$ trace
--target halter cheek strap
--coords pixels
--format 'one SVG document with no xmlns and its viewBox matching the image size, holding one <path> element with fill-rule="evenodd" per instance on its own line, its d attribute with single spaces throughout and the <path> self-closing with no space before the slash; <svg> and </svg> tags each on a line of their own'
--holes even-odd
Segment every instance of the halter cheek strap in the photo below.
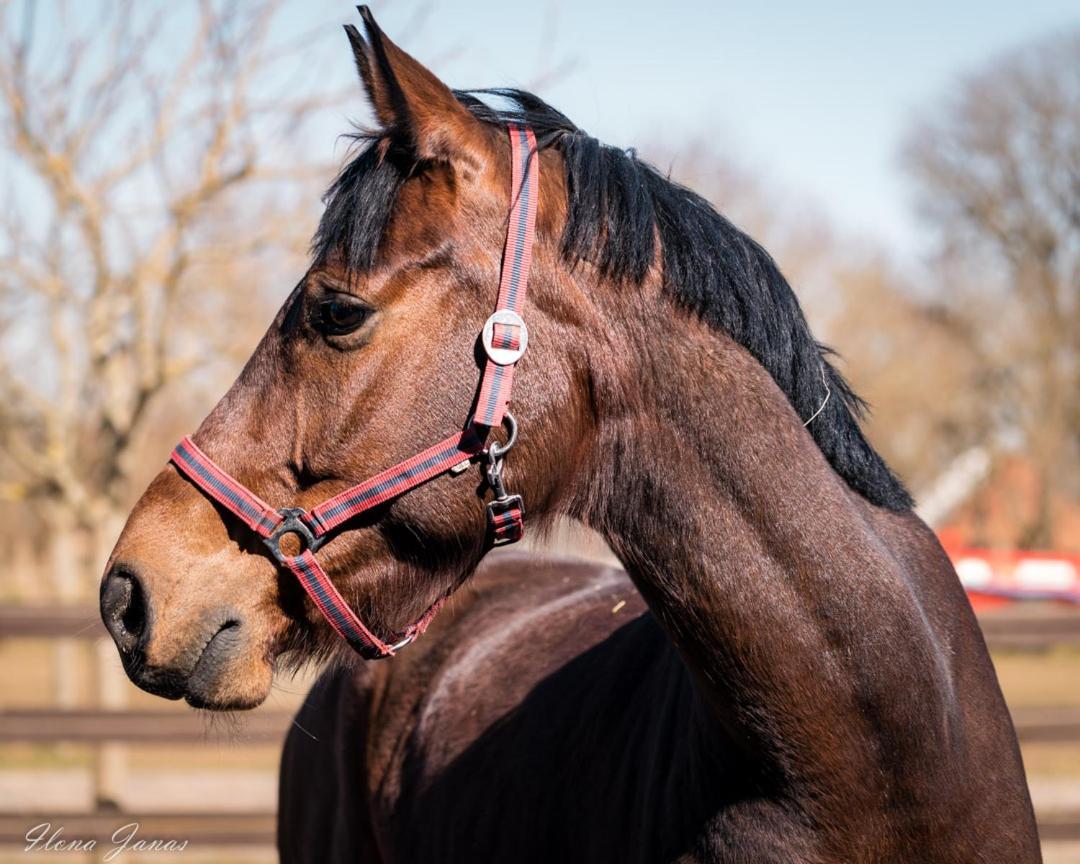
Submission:
<svg viewBox="0 0 1080 864">
<path fill-rule="evenodd" d="M 446 598 L 438 600 L 416 621 L 386 643 L 366 627 L 336 588 L 313 555 L 339 527 L 361 513 L 389 501 L 446 472 L 464 470 L 472 459 L 483 455 L 487 479 L 496 496 L 487 506 L 488 526 L 493 546 L 515 542 L 524 535 L 522 497 L 508 494 L 503 485 L 503 459 L 517 439 L 517 424 L 508 412 L 515 366 L 528 346 L 528 331 L 521 316 L 531 262 L 539 189 L 539 163 L 535 138 L 528 127 L 509 125 L 512 160 L 511 205 L 496 311 L 486 322 L 481 336 L 487 356 L 474 412 L 465 429 L 308 510 L 297 508 L 274 508 L 222 469 L 187 436 L 174 450 L 170 459 L 181 474 L 260 537 L 280 566 L 290 570 L 335 631 L 366 659 L 388 658 L 424 632 Z M 504 423 L 510 428 L 507 444 L 484 446 L 489 429 Z M 286 553 L 281 541 L 291 534 L 300 549 Z"/>
</svg>

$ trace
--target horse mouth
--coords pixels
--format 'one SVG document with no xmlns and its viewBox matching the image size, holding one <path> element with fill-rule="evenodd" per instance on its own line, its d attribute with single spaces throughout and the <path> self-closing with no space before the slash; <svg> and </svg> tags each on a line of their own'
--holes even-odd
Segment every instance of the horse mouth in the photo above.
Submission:
<svg viewBox="0 0 1080 864">
<path fill-rule="evenodd" d="M 250 669 L 250 644 L 240 619 L 231 618 L 220 624 L 196 651 L 186 652 L 188 662 L 165 666 L 148 665 L 140 653 L 125 658 L 125 670 L 132 681 L 146 692 L 170 700 L 184 699 L 194 708 L 217 710 L 239 710 L 253 707 L 263 700 L 260 693 L 245 685 L 243 671 Z"/>
<path fill-rule="evenodd" d="M 185 683 L 183 698 L 193 707 L 215 710 L 229 710 L 238 708 L 251 707 L 225 695 L 230 689 L 228 685 L 229 672 L 238 654 L 244 650 L 245 641 L 241 622 L 236 619 L 229 619 L 223 623 L 209 639 L 200 652 Z"/>
</svg>

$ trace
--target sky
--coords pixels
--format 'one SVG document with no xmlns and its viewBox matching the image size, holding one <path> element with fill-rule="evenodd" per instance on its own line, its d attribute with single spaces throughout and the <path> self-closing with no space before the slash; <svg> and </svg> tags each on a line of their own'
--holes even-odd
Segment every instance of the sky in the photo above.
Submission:
<svg viewBox="0 0 1080 864">
<path fill-rule="evenodd" d="M 763 181 L 771 199 L 824 215 L 843 235 L 881 245 L 903 262 L 915 263 L 931 249 L 930 235 L 918 220 L 912 186 L 899 164 L 899 150 L 917 115 L 941 105 L 964 78 L 1008 51 L 1063 30 L 1080 28 L 1078 0 L 908 0 L 904 3 L 776 0 L 658 0 L 538 0 L 532 3 L 481 0 L 372 0 L 372 9 L 383 30 L 453 87 L 521 86 L 532 89 L 591 134 L 613 145 L 669 154 L 675 159 L 707 146 Z M 282 43 L 311 33 L 304 56 L 307 84 L 335 92 L 356 82 L 342 23 L 361 23 L 353 5 L 345 0 L 285 0 L 273 26 Z M 340 133 L 366 114 L 358 83 L 355 102 L 314 129 L 302 144 L 320 157 L 342 156 Z M 94 4 L 78 4 L 68 20 L 39 5 L 38 26 L 46 36 L 67 29 L 93 27 Z M 178 64 L 187 41 L 179 35 L 162 48 L 161 65 Z M 267 97 L 288 91 L 288 70 L 281 79 L 262 82 Z M 170 7 L 183 19 L 195 17 L 194 0 Z M 167 56 L 174 44 L 178 57 Z"/>
<path fill-rule="evenodd" d="M 918 255 L 927 244 L 913 207 L 911 188 L 898 163 L 898 150 L 917 112 L 938 106 L 959 81 L 998 55 L 1031 40 L 1080 25 L 1080 7 L 1075 0 L 965 0 L 893 3 L 787 0 L 748 2 L 569 0 L 512 4 L 495 0 L 432 2 L 416 28 L 418 2 L 400 1 L 371 4 L 381 28 L 454 87 L 539 85 L 537 92 L 592 135 L 617 146 L 657 145 L 674 154 L 704 140 L 744 165 L 789 199 L 810 201 L 845 232 L 883 243 L 903 255 Z M 350 5 L 322 7 L 328 25 L 359 20 Z M 286 18 L 311 27 L 307 4 L 287 9 Z M 341 44 L 341 64 L 349 61 L 339 30 L 326 45 Z M 568 62 L 573 64 L 545 85 L 544 75 Z"/>
</svg>

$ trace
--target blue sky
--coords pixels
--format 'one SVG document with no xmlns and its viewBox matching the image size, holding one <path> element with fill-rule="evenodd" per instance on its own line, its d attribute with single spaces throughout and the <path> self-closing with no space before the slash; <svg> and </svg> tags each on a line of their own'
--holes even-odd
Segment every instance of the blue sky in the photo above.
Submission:
<svg viewBox="0 0 1080 864">
<path fill-rule="evenodd" d="M 876 3 L 823 0 L 814 3 L 675 0 L 648 3 L 587 0 L 510 4 L 493 0 L 434 2 L 419 32 L 411 25 L 419 5 L 410 1 L 371 4 L 381 26 L 393 38 L 409 32 L 406 47 L 454 87 L 527 85 L 563 59 L 573 59 L 575 68 L 538 92 L 591 134 L 618 146 L 661 144 L 670 152 L 707 139 L 796 200 L 808 197 L 846 232 L 885 242 L 902 255 L 917 255 L 923 246 L 907 183 L 897 164 L 897 150 L 916 111 L 937 104 L 964 74 L 1023 42 L 1080 24 L 1080 9 L 1074 0 L 1055 0 Z M 351 5 L 320 7 L 327 24 L 359 20 Z M 312 25 L 303 4 L 286 11 L 286 17 Z M 337 30 L 326 44 L 345 53 L 344 38 Z"/>
<path fill-rule="evenodd" d="M 491 0 L 374 0 L 371 7 L 384 30 L 454 87 L 533 86 L 554 68 L 571 66 L 534 89 L 591 134 L 611 144 L 678 156 L 706 144 L 762 179 L 779 200 L 825 214 L 846 235 L 879 242 L 911 265 L 929 247 L 914 211 L 910 186 L 898 165 L 898 150 L 917 112 L 938 106 L 964 76 L 1013 48 L 1066 29 L 1080 28 L 1078 0 L 952 0 L 876 3 L 848 0 L 721 2 L 698 0 L 537 0 L 528 4 Z M 361 23 L 353 5 L 345 0 L 285 0 L 272 32 L 283 42 L 306 32 L 315 35 L 304 55 L 306 84 L 329 92 L 356 85 L 356 102 L 311 129 L 312 140 L 298 143 L 315 156 L 344 155 L 336 133 L 347 130 L 349 118 L 364 118 L 364 108 L 341 23 Z M 73 25 L 92 26 L 93 3 L 74 7 L 71 21 L 39 8 L 39 26 L 45 35 Z M 289 89 L 287 70 L 281 79 L 262 82 L 269 99 Z M 170 44 L 181 52 L 187 40 L 179 35 L 165 46 L 159 62 L 170 65 Z M 182 21 L 194 18 L 194 0 L 173 7 Z"/>
</svg>

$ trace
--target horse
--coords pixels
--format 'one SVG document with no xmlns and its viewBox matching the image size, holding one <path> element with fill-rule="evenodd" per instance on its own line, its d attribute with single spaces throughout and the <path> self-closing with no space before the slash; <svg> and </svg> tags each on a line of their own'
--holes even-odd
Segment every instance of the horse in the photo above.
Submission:
<svg viewBox="0 0 1080 864">
<path fill-rule="evenodd" d="M 389 39 L 361 6 L 365 32 L 345 27 L 376 123 L 328 191 L 307 269 L 234 384 L 136 503 L 104 572 L 101 610 L 131 680 L 146 691 L 215 711 L 252 708 L 267 698 L 275 666 L 328 660 L 286 740 L 281 775 L 278 845 L 283 862 L 587 862 L 1037 862 L 1041 854 L 1017 741 L 979 627 L 947 556 L 859 425 L 863 405 L 812 335 L 792 289 L 766 251 L 698 197 L 629 152 L 599 143 L 538 97 L 520 90 L 456 92 Z M 489 550 L 527 530 L 540 531 L 565 516 L 598 531 L 626 569 Z M 502 302 L 510 282 L 529 294 Z"/>
</svg>

